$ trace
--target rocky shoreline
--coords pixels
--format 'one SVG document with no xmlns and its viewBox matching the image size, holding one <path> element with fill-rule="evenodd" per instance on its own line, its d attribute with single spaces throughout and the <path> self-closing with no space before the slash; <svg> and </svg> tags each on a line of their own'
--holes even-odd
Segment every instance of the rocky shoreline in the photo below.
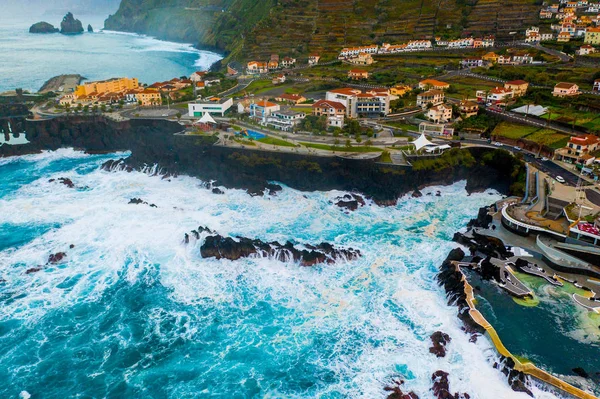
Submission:
<svg viewBox="0 0 600 399">
<path fill-rule="evenodd" d="M 42 151 L 70 147 L 90 153 L 107 153 L 127 150 L 132 154 L 119 162 L 113 162 L 105 168 L 142 169 L 157 164 L 163 174 L 186 174 L 207 181 L 216 181 L 221 186 L 246 190 L 250 195 L 262 195 L 269 190 L 270 182 L 276 181 L 302 191 L 317 191 L 340 190 L 358 193 L 380 205 L 393 205 L 403 195 L 431 185 L 446 185 L 465 180 L 468 192 L 477 192 L 492 188 L 502 193 L 509 194 L 511 185 L 515 182 L 515 169 L 523 168 L 522 163 L 504 151 L 484 148 L 472 148 L 467 150 L 475 161 L 468 165 L 458 162 L 450 162 L 445 166 L 420 169 L 396 168 L 370 161 L 344 159 L 336 156 L 324 157 L 290 153 L 281 153 L 215 146 L 216 138 L 209 136 L 192 136 L 176 135 L 184 129 L 177 123 L 164 120 L 132 120 L 125 122 L 114 122 L 99 116 L 77 117 L 71 116 L 42 121 L 15 120 L 12 124 L 26 131 L 29 145 L 0 147 L 0 157 L 37 153 Z M 340 198 L 339 205 L 352 209 L 362 205 L 360 197 Z"/>
</svg>

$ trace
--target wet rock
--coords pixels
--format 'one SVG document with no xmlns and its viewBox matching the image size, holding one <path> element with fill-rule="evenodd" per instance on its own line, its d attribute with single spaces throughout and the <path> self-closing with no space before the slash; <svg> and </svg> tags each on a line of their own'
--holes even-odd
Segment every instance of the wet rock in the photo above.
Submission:
<svg viewBox="0 0 600 399">
<path fill-rule="evenodd" d="M 414 392 L 410 392 L 405 394 L 402 389 L 402 386 L 405 382 L 401 380 L 399 381 L 392 381 L 392 384 L 385 387 L 383 391 L 390 392 L 386 399 L 420 399 Z"/>
<path fill-rule="evenodd" d="M 438 197 L 441 197 L 441 191 L 438 190 L 436 193 L 437 198 Z"/>
<path fill-rule="evenodd" d="M 470 399 L 470 395 L 466 393 L 459 393 L 451 394 L 450 392 L 448 374 L 446 371 L 438 370 L 432 374 L 432 378 L 433 384 L 432 389 L 435 398 L 442 399 Z"/>
<path fill-rule="evenodd" d="M 282 186 L 275 184 L 270 183 L 266 185 L 266 189 L 268 190 L 269 195 L 276 195 L 276 193 L 282 191 Z"/>
<path fill-rule="evenodd" d="M 322 263 L 332 263 L 341 259 L 354 259 L 360 257 L 360 251 L 351 248 L 345 249 L 340 249 L 334 248 L 330 243 L 323 243 L 316 245 L 305 245 L 304 249 L 297 248 L 289 241 L 284 244 L 276 242 L 266 242 L 256 239 L 251 239 L 243 237 L 224 237 L 218 234 L 213 233 L 208 229 L 204 229 L 210 234 L 205 240 L 201 247 L 200 251 L 203 258 L 210 258 L 236 260 L 253 256 L 271 257 L 281 261 L 288 261 L 292 260 L 298 262 L 303 266 L 311 266 Z"/>
<path fill-rule="evenodd" d="M 411 194 L 412 198 L 419 198 L 423 196 L 423 195 L 420 190 L 416 190 Z"/>
<path fill-rule="evenodd" d="M 588 378 L 591 376 L 581 367 L 577 367 L 572 369 L 572 371 L 577 375 L 584 378 Z"/>
<path fill-rule="evenodd" d="M 121 171 L 125 171 L 129 173 L 133 171 L 133 168 L 129 166 L 125 163 L 125 159 L 120 159 L 118 160 L 109 160 L 102 164 L 101 169 L 107 171 L 111 172 L 116 170 Z"/>
<path fill-rule="evenodd" d="M 448 334 L 444 333 L 440 331 L 435 331 L 430 337 L 433 346 L 429 348 L 429 352 L 436 355 L 436 357 L 445 357 L 446 353 L 446 345 L 452 341 Z"/>
<path fill-rule="evenodd" d="M 493 220 L 493 218 L 489 213 L 489 207 L 483 207 L 479 209 L 479 210 L 477 218 L 473 219 L 468 223 L 468 227 L 489 228 L 489 227 Z"/>
<path fill-rule="evenodd" d="M 60 183 L 61 183 L 70 188 L 74 188 L 75 186 L 71 179 L 62 177 L 61 177 L 57 179 L 50 179 L 49 182 L 53 182 L 57 181 Z"/>
<path fill-rule="evenodd" d="M 62 261 L 67 256 L 66 253 L 62 252 L 59 252 L 55 254 L 51 254 L 48 259 L 48 263 L 52 264 L 56 264 Z"/>
<path fill-rule="evenodd" d="M 158 207 L 154 204 L 150 204 L 147 202 L 139 198 L 132 198 L 128 203 L 128 204 L 132 204 L 139 205 L 139 204 L 148 205 L 153 208 L 157 208 Z"/>
<path fill-rule="evenodd" d="M 70 244 L 69 248 L 71 249 L 75 248 L 75 245 L 74 244 Z"/>
<path fill-rule="evenodd" d="M 212 193 L 215 194 L 224 194 L 224 192 L 220 189 L 216 187 L 212 189 Z"/>
<path fill-rule="evenodd" d="M 42 266 L 38 266 L 38 267 L 31 268 L 26 270 L 25 274 L 27 275 L 41 271 L 43 268 Z"/>
<path fill-rule="evenodd" d="M 92 26 L 90 25 L 92 24 L 88 24 L 88 25 L 87 29 L 88 33 L 93 33 L 94 31 Z"/>
<path fill-rule="evenodd" d="M 68 12 L 63 19 L 61 23 L 61 33 L 66 34 L 78 34 L 84 31 L 81 21 L 77 19 L 75 19 L 72 13 Z"/>
<path fill-rule="evenodd" d="M 373 199 L 374 203 L 377 205 L 382 207 L 395 206 L 397 205 L 397 199 Z"/>
<path fill-rule="evenodd" d="M 500 259 L 507 259 L 515 255 L 512 252 L 508 251 L 502 240 L 495 237 L 488 236 L 472 231 L 472 237 L 456 232 L 453 237 L 453 241 L 468 247 L 473 256 L 479 256 L 483 258 L 490 256 Z"/>
<path fill-rule="evenodd" d="M 350 211 L 354 211 L 366 204 L 365 200 L 362 196 L 355 194 L 347 194 L 342 197 L 338 197 L 335 199 L 336 203 L 335 203 L 338 207 L 346 209 Z"/>
</svg>

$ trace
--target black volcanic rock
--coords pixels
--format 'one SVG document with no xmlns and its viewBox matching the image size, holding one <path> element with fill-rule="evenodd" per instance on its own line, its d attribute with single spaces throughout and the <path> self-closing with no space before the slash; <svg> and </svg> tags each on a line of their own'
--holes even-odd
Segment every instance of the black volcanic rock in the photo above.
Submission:
<svg viewBox="0 0 600 399">
<path fill-rule="evenodd" d="M 393 384 L 384 387 L 384 391 L 391 393 L 387 397 L 387 399 L 419 399 L 418 395 L 411 391 L 411 392 L 405 394 L 402 390 L 402 386 L 405 382 L 401 380 L 399 381 L 393 381 Z"/>
<path fill-rule="evenodd" d="M 335 199 L 336 203 L 335 203 L 338 207 L 346 209 L 350 211 L 355 211 L 360 207 L 364 206 L 366 202 L 362 196 L 352 193 L 354 194 L 347 194 L 342 197 L 338 197 Z"/>
<path fill-rule="evenodd" d="M 432 374 L 432 378 L 433 384 L 432 389 L 435 398 L 442 399 L 470 399 L 470 395 L 466 393 L 459 393 L 451 394 L 449 386 L 448 373 L 442 370 L 438 370 Z"/>
<path fill-rule="evenodd" d="M 476 219 L 472 219 L 468 224 L 468 227 L 473 227 L 488 228 L 489 226 L 492 222 L 493 218 L 492 216 L 488 214 L 489 208 L 487 207 L 483 207 L 479 209 L 478 215 Z"/>
<path fill-rule="evenodd" d="M 58 33 L 59 29 L 54 27 L 53 25 L 44 21 L 42 21 L 32 25 L 29 29 L 29 33 L 41 34 L 52 33 Z"/>
<path fill-rule="evenodd" d="M 200 251 L 202 258 L 210 258 L 236 260 L 256 255 L 271 257 L 281 261 L 287 261 L 291 260 L 299 262 L 303 266 L 312 266 L 321 263 L 332 263 L 339 259 L 354 259 L 360 257 L 360 251 L 351 248 L 345 249 L 340 249 L 334 248 L 330 243 L 322 243 L 315 246 L 309 245 L 305 245 L 305 249 L 298 249 L 291 242 L 287 242 L 283 245 L 277 242 L 264 242 L 260 240 L 243 237 L 230 238 L 219 235 L 206 228 L 200 227 L 197 232 L 195 229 L 192 234 L 198 239 L 203 231 L 205 231 L 212 235 L 207 236 L 201 247 Z M 185 235 L 184 242 L 189 242 L 189 235 Z"/>
<path fill-rule="evenodd" d="M 581 367 L 575 367 L 577 368 L 573 368 L 572 371 L 579 376 L 584 378 L 588 378 L 590 377 L 588 373 Z"/>
<path fill-rule="evenodd" d="M 77 19 L 75 19 L 72 13 L 68 12 L 63 19 L 61 23 L 61 28 L 60 33 L 65 34 L 78 34 L 84 31 L 81 21 Z"/>
<path fill-rule="evenodd" d="M 440 331 L 435 331 L 430 337 L 433 346 L 429 348 L 429 352 L 436 355 L 436 357 L 445 357 L 446 353 L 446 346 L 451 340 L 448 334 L 444 333 Z"/>
<path fill-rule="evenodd" d="M 94 31 L 91 25 L 92 24 L 88 24 L 87 30 L 89 33 L 93 33 Z"/>
</svg>

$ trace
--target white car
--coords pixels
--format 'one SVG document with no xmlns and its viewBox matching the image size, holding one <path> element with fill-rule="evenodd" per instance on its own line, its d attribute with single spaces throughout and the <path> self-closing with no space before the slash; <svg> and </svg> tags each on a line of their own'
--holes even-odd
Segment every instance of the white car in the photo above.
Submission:
<svg viewBox="0 0 600 399">
<path fill-rule="evenodd" d="M 564 178 L 560 176 L 556 176 L 555 180 L 556 178 L 556 182 L 557 181 L 561 183 L 565 183 L 565 179 Z"/>
<path fill-rule="evenodd" d="M 493 145 L 500 147 L 503 145 L 502 143 L 498 142 L 494 142 Z"/>
<path fill-rule="evenodd" d="M 549 160 L 547 157 L 543 157 L 542 156 L 541 161 L 545 162 Z"/>
</svg>

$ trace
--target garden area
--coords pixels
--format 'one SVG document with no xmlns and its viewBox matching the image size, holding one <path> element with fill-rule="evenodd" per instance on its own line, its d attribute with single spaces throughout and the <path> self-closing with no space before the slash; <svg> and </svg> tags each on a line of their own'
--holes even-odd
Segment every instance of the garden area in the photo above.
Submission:
<svg viewBox="0 0 600 399">
<path fill-rule="evenodd" d="M 534 142 L 538 144 L 547 146 L 554 149 L 563 148 L 566 144 L 571 136 L 549 129 L 523 125 L 507 122 L 501 122 L 496 127 L 492 133 L 492 136 L 504 137 L 509 139 L 516 140 L 522 139 Z"/>
</svg>

